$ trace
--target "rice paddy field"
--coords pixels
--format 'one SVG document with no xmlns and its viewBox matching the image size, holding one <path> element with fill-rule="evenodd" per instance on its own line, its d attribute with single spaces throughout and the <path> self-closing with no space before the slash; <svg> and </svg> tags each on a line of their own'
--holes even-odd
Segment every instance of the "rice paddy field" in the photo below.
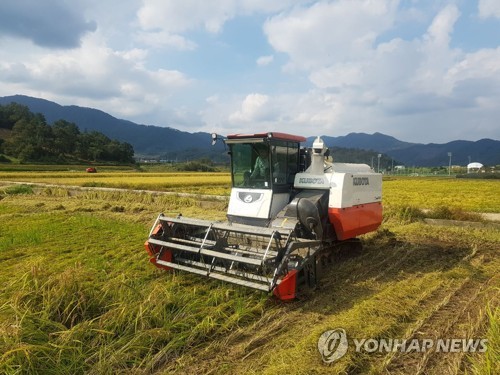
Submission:
<svg viewBox="0 0 500 375">
<path fill-rule="evenodd" d="M 78 171 L 67 171 L 55 172 L 51 171 L 41 172 L 4 172 L 0 171 L 0 180 L 14 180 L 20 182 L 27 182 L 70 186 L 89 187 L 102 187 L 147 190 L 164 191 L 171 191 L 220 195 L 228 194 L 231 181 L 229 173 L 193 173 L 163 172 L 155 173 L 147 172 L 121 171 L 109 172 L 89 173 Z"/>
<path fill-rule="evenodd" d="M 498 224 L 485 221 L 478 213 L 500 213 L 500 185 L 498 181 L 421 178 L 384 179 L 384 223 L 378 231 L 362 237 L 363 252 L 339 254 L 323 275 L 318 289 L 299 300 L 287 304 L 279 302 L 262 293 L 189 274 L 158 270 L 149 263 L 143 245 L 151 225 L 159 213 L 224 221 L 227 204 L 224 200 L 200 199 L 197 195 L 229 195 L 230 177 L 223 173 L 160 173 L 114 170 L 88 174 L 77 171 L 0 171 L 0 373 L 17 374 L 321 374 L 499 374 L 500 338 L 499 311 L 500 229 Z M 352 344 L 343 357 L 331 364 L 324 364 L 317 348 L 318 340 L 323 331 L 342 327 L 350 339 L 433 339 L 487 339 L 487 352 L 358 352 Z M 93 190 L 92 186 L 101 187 L 193 193 L 193 196 L 160 195 L 143 192 Z M 458 220 L 464 225 L 434 226 L 425 221 L 425 217 Z M 13 181 L 46 185 L 21 185 Z M 72 186 L 89 188 L 80 191 Z"/>
</svg>

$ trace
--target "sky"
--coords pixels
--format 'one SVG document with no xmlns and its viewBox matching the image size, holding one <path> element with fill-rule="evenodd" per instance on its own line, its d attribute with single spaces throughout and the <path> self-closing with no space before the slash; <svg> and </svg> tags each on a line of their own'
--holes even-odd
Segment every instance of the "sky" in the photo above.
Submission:
<svg viewBox="0 0 500 375">
<path fill-rule="evenodd" d="M 1 0 L 0 5 L 0 96 L 22 94 L 54 101 L 62 105 L 76 105 L 100 109 L 116 117 L 147 125 L 166 126 L 189 132 L 205 131 L 226 134 L 277 131 L 306 136 L 324 135 L 341 136 L 352 132 L 383 133 L 407 142 L 442 143 L 458 139 L 475 141 L 484 138 L 500 139 L 500 0 L 337 0 L 325 1 L 291 0 L 21 0 Z"/>
</svg>

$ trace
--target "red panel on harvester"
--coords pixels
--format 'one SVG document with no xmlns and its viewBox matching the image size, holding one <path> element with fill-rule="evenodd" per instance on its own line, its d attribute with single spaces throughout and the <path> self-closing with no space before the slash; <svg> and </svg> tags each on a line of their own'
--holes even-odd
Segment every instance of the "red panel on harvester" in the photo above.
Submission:
<svg viewBox="0 0 500 375">
<path fill-rule="evenodd" d="M 335 231 L 339 240 L 345 240 L 376 230 L 382 222 L 382 205 L 380 202 L 376 202 L 345 208 L 329 208 L 329 218 L 335 229 Z"/>
<path fill-rule="evenodd" d="M 157 267 L 160 268 L 167 270 L 170 270 L 171 268 L 167 266 L 163 265 L 157 264 L 157 259 L 160 260 L 170 262 L 172 261 L 172 254 L 171 250 L 165 250 L 161 251 L 161 247 L 156 245 L 150 244 L 147 240 L 144 244 L 146 250 L 150 256 L 150 260 L 149 261 Z"/>
<path fill-rule="evenodd" d="M 297 270 L 291 270 L 283 279 L 279 285 L 275 288 L 273 292 L 276 297 L 283 301 L 287 301 L 295 299 L 296 295 L 297 279 Z"/>
</svg>

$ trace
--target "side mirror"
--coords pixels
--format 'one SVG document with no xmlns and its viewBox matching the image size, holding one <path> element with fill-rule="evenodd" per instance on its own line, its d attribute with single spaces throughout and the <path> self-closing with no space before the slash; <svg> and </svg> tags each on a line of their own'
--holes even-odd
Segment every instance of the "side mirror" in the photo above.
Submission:
<svg viewBox="0 0 500 375">
<path fill-rule="evenodd" d="M 212 139 L 212 142 L 211 143 L 213 147 L 217 142 L 218 136 L 216 133 L 212 133 L 211 135 Z"/>
<path fill-rule="evenodd" d="M 211 143 L 213 147 L 217 142 L 217 141 L 221 140 L 223 142 L 224 146 L 224 148 L 226 148 L 225 145 L 226 146 L 225 142 L 226 138 L 225 137 L 220 135 L 216 133 L 212 133 L 211 135 L 212 141 Z"/>
</svg>

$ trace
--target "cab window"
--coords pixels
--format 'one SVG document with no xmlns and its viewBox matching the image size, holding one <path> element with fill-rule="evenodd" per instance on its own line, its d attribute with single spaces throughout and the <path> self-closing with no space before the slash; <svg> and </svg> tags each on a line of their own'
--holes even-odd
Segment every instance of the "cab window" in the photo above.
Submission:
<svg viewBox="0 0 500 375">
<path fill-rule="evenodd" d="M 232 163 L 232 181 L 234 187 L 267 188 L 271 188 L 271 179 L 270 177 L 271 169 L 269 161 L 269 145 L 266 143 L 237 143 L 231 145 Z"/>
<path fill-rule="evenodd" d="M 293 184 L 294 177 L 297 172 L 298 155 L 299 151 L 298 145 L 296 143 L 288 142 L 277 142 L 271 146 L 273 162 L 272 165 L 272 172 L 273 184 L 282 185 L 288 185 Z"/>
</svg>

